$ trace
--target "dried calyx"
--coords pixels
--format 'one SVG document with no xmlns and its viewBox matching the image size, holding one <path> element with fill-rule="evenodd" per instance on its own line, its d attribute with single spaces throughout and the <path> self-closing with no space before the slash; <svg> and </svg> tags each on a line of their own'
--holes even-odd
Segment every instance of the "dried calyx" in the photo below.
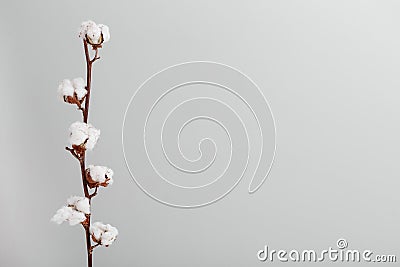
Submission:
<svg viewBox="0 0 400 267">
<path fill-rule="evenodd" d="M 107 187 L 107 186 L 112 184 L 113 182 L 112 175 L 113 177 L 113 171 L 109 168 L 105 166 L 98 166 L 90 165 L 86 170 L 86 180 L 90 188 L 94 188 L 100 186 Z"/>
</svg>

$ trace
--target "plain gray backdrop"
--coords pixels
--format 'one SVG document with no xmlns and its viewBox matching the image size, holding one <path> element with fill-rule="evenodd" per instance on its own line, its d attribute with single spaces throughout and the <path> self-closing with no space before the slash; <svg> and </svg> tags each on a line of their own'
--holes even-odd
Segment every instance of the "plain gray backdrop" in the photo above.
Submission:
<svg viewBox="0 0 400 267">
<path fill-rule="evenodd" d="M 64 150 L 69 124 L 81 118 L 79 112 L 57 100 L 57 85 L 63 79 L 85 75 L 84 54 L 76 32 L 82 20 L 92 19 L 110 26 L 111 39 L 101 51 L 101 60 L 95 63 L 90 121 L 103 132 L 97 146 L 88 156 L 90 162 L 109 166 L 115 171 L 114 184 L 101 192 L 93 201 L 93 218 L 117 226 L 120 232 L 118 240 L 111 247 L 95 249 L 94 266 L 276 266 L 324 266 L 332 263 L 278 263 L 258 262 L 256 253 L 266 245 L 274 249 L 309 249 L 322 250 L 335 245 L 337 238 L 346 238 L 351 249 L 371 249 L 377 254 L 394 254 L 400 257 L 399 161 L 400 113 L 400 3 L 396 1 L 207 1 L 0 1 L 1 172 L 0 203 L 0 266 L 85 266 L 84 234 L 80 226 L 57 225 L 50 223 L 50 218 L 69 196 L 82 193 L 77 161 Z M 260 87 L 270 104 L 276 120 L 278 155 L 265 185 L 254 195 L 247 194 L 248 180 L 240 184 L 229 196 L 214 204 L 200 209 L 182 210 L 163 205 L 146 196 L 134 183 L 125 165 L 121 142 L 121 129 L 124 112 L 130 98 L 144 80 L 169 65 L 194 60 L 211 60 L 236 67 L 251 77 Z"/>
</svg>

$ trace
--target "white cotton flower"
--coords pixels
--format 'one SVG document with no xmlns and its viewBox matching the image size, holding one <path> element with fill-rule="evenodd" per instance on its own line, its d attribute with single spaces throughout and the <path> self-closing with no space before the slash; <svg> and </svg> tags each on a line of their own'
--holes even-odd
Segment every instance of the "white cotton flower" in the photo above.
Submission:
<svg viewBox="0 0 400 267">
<path fill-rule="evenodd" d="M 112 178 L 114 173 L 113 170 L 105 166 L 99 166 L 89 165 L 88 169 L 88 173 L 90 176 L 88 180 L 89 183 L 94 184 L 99 184 L 103 186 L 111 185 L 113 183 L 113 179 Z"/>
<path fill-rule="evenodd" d="M 103 42 L 108 42 L 110 40 L 110 36 L 109 27 L 106 25 L 100 24 L 98 25 L 101 30 L 101 31 L 103 38 Z"/>
<path fill-rule="evenodd" d="M 112 244 L 115 240 L 118 234 L 118 230 L 114 227 L 109 224 L 104 224 L 100 222 L 95 222 L 90 226 L 89 230 L 93 240 L 98 243 L 102 245 L 107 247 Z"/>
<path fill-rule="evenodd" d="M 73 197 L 68 198 L 67 203 L 69 207 L 71 207 L 76 210 L 82 212 L 86 214 L 90 214 L 90 208 L 89 199 L 85 197 L 75 196 L 71 196 Z"/>
<path fill-rule="evenodd" d="M 78 146 L 84 143 L 88 138 L 88 127 L 86 123 L 80 122 L 76 122 L 72 124 L 71 125 L 69 129 L 70 133 L 70 144 Z"/>
<path fill-rule="evenodd" d="M 73 196 L 68 198 L 67 202 L 68 206 L 65 206 L 58 210 L 51 220 L 52 221 L 58 224 L 67 221 L 71 225 L 75 225 L 86 221 L 86 214 L 90 214 L 90 208 L 89 199 L 85 197 Z"/>
<path fill-rule="evenodd" d="M 72 213 L 72 208 L 68 207 L 63 207 L 59 209 L 58 209 L 56 213 L 51 219 L 51 221 L 56 222 L 54 223 L 60 224 L 65 221 L 67 221 L 70 217 Z"/>
<path fill-rule="evenodd" d="M 95 22 L 88 20 L 90 21 L 86 21 L 82 22 L 79 30 L 79 37 L 83 39 L 87 38 L 86 37 L 86 34 L 89 28 L 93 25 L 95 25 Z"/>
<path fill-rule="evenodd" d="M 89 138 L 86 144 L 86 148 L 90 150 L 92 150 L 97 142 L 98 139 L 100 135 L 100 130 L 99 130 L 95 128 L 90 124 L 88 124 L 88 134 Z"/>
<path fill-rule="evenodd" d="M 78 99 L 78 100 L 82 100 L 86 95 L 87 94 L 87 90 L 84 88 L 80 88 L 82 89 L 76 89 L 75 92 Z"/>
<path fill-rule="evenodd" d="M 74 91 L 78 99 L 78 100 L 82 100 L 86 95 L 87 94 L 87 90 L 84 88 L 86 87 L 85 82 L 83 78 L 80 77 L 78 78 L 73 79 L 72 83 L 74 88 Z"/>
<path fill-rule="evenodd" d="M 76 91 L 76 89 L 80 89 L 85 87 L 85 82 L 83 78 L 81 77 L 77 77 L 79 78 L 74 78 L 72 81 L 73 85 L 75 89 Z"/>
<path fill-rule="evenodd" d="M 72 210 L 72 212 L 71 216 L 68 220 L 68 221 L 71 226 L 76 225 L 85 221 L 86 219 L 86 217 L 84 213 L 74 210 Z"/>
<path fill-rule="evenodd" d="M 94 128 L 91 124 L 87 124 L 82 122 L 76 122 L 72 124 L 71 125 L 69 129 L 70 135 L 70 136 L 69 140 L 71 145 L 74 146 L 79 146 L 84 144 L 84 147 L 87 149 L 92 150 L 97 142 L 98 139 L 100 135 L 100 130 Z"/>
<path fill-rule="evenodd" d="M 110 37 L 109 29 L 108 26 L 102 24 L 98 24 L 98 25 L 94 22 L 89 20 L 89 21 L 82 22 L 82 23 L 79 30 L 79 37 L 83 39 L 86 39 L 90 44 L 95 45 L 99 45 L 105 42 L 109 41 Z"/>
<path fill-rule="evenodd" d="M 72 81 L 68 79 L 64 79 L 60 84 L 58 88 L 58 92 L 61 98 L 66 102 L 75 104 L 82 100 L 86 95 L 87 94 L 87 90 L 85 88 L 85 81 L 81 78 L 76 78 L 72 80 Z"/>
<path fill-rule="evenodd" d="M 89 40 L 89 43 L 94 44 L 99 44 L 102 42 L 101 37 L 101 28 L 97 25 L 95 24 L 88 28 L 86 35 Z"/>
<path fill-rule="evenodd" d="M 54 223 L 60 224 L 63 222 L 68 221 L 70 225 L 75 225 L 85 221 L 86 217 L 84 213 L 75 210 L 71 207 L 67 207 L 65 206 L 61 208 L 56 212 L 56 213 L 51 219 L 51 221 L 56 222 Z"/>
<path fill-rule="evenodd" d="M 64 97 L 70 96 L 73 97 L 74 95 L 75 90 L 73 86 L 73 85 L 69 79 L 65 79 L 59 84 L 58 91 L 58 92 L 61 98 L 64 100 Z"/>
</svg>

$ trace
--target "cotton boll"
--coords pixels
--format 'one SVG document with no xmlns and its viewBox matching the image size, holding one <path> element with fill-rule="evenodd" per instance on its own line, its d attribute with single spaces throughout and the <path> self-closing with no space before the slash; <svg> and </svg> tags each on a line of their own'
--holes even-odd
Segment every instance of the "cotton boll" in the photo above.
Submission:
<svg viewBox="0 0 400 267">
<path fill-rule="evenodd" d="M 104 224 L 100 222 L 96 222 L 90 226 L 89 230 L 92 236 L 92 239 L 96 242 L 102 245 L 107 247 L 113 243 L 117 237 L 118 236 L 118 232 L 117 228 L 114 227 L 109 224 Z"/>
<path fill-rule="evenodd" d="M 68 205 L 75 209 L 76 210 L 82 212 L 86 214 L 90 214 L 90 208 L 89 199 L 85 197 L 75 196 L 71 196 L 67 201 Z"/>
<path fill-rule="evenodd" d="M 72 81 L 76 96 L 77 96 L 78 100 L 82 100 L 86 95 L 87 93 L 85 82 L 83 78 L 79 77 L 80 78 L 76 78 Z"/>
<path fill-rule="evenodd" d="M 104 230 L 102 226 L 103 226 L 103 224 L 99 222 L 96 222 L 90 226 L 90 232 L 95 242 L 97 242 L 101 240 L 101 236 Z"/>
<path fill-rule="evenodd" d="M 98 182 L 100 183 L 105 182 L 106 178 L 105 176 L 106 174 L 107 168 L 103 166 L 97 166 L 89 165 L 90 175 L 93 181 Z"/>
<path fill-rule="evenodd" d="M 64 99 L 64 97 L 70 96 L 73 97 L 75 91 L 73 85 L 69 79 L 65 79 L 59 84 L 58 91 L 58 92 L 61 98 Z"/>
<path fill-rule="evenodd" d="M 71 197 L 67 199 L 67 204 L 71 206 L 75 206 L 76 202 L 77 202 L 83 199 L 85 197 L 75 196 L 71 196 Z"/>
<path fill-rule="evenodd" d="M 66 221 L 71 217 L 72 211 L 73 211 L 71 207 L 65 207 L 65 206 L 57 210 L 56 214 L 51 218 L 51 221 L 57 223 L 57 224 L 61 224 L 62 222 Z"/>
<path fill-rule="evenodd" d="M 87 90 L 84 88 L 78 88 L 80 89 L 75 89 L 76 97 L 77 95 L 78 100 L 82 100 L 86 95 L 87 94 Z"/>
<path fill-rule="evenodd" d="M 85 139 L 86 141 L 88 137 L 87 134 L 81 131 L 72 131 L 70 137 L 70 141 L 71 145 L 79 146 L 85 142 Z"/>
<path fill-rule="evenodd" d="M 79 37 L 87 41 L 94 46 L 102 44 L 104 42 L 108 42 L 110 38 L 110 34 L 108 26 L 107 26 L 103 24 L 98 24 L 98 25 L 94 22 L 89 20 L 82 23 L 79 30 Z"/>
<path fill-rule="evenodd" d="M 84 213 L 74 210 L 73 209 L 70 218 L 69 217 L 68 221 L 71 226 L 76 225 L 85 221 L 86 219 L 86 217 Z"/>
<path fill-rule="evenodd" d="M 87 219 L 86 218 L 85 214 L 79 211 L 75 210 L 71 207 L 67 207 L 65 206 L 58 210 L 57 210 L 56 214 L 52 217 L 51 221 L 56 222 L 54 223 L 60 224 L 63 222 L 68 221 L 70 225 L 75 225 L 85 221 Z"/>
<path fill-rule="evenodd" d="M 88 138 L 89 138 L 86 144 L 86 148 L 90 150 L 92 150 L 97 142 L 98 139 L 100 135 L 100 130 L 99 130 L 95 128 L 90 124 L 88 124 Z"/>
<path fill-rule="evenodd" d="M 74 78 L 72 81 L 73 87 L 76 89 L 85 88 L 85 82 L 83 78 L 79 77 L 78 78 Z"/>
<path fill-rule="evenodd" d="M 86 177 L 88 184 L 91 188 L 99 186 L 102 186 L 107 187 L 107 186 L 112 184 L 113 182 L 112 175 L 113 177 L 113 171 L 109 168 L 105 166 L 99 166 L 89 165 L 88 169 L 86 171 L 87 174 Z"/>
<path fill-rule="evenodd" d="M 87 124 L 83 122 L 78 121 L 76 122 L 72 124 L 71 123 L 70 130 L 73 131 L 78 131 L 87 132 Z"/>
<path fill-rule="evenodd" d="M 101 30 L 101 33 L 103 37 L 103 42 L 108 42 L 110 40 L 110 36 L 109 27 L 106 25 L 100 24 L 98 25 Z"/>
<path fill-rule="evenodd" d="M 116 235 L 114 233 L 110 232 L 106 232 L 102 234 L 101 244 L 104 246 L 108 246 L 112 244 L 116 237 Z"/>
<path fill-rule="evenodd" d="M 76 225 L 85 222 L 86 218 L 85 214 L 90 214 L 90 208 L 89 199 L 85 197 L 73 196 L 68 198 L 67 202 L 68 206 L 65 206 L 58 210 L 51 220 L 52 221 L 58 224 L 60 224 L 65 221 L 69 222 L 70 225 Z"/>
<path fill-rule="evenodd" d="M 71 125 L 69 129 L 70 135 L 69 141 L 72 146 L 80 146 L 84 144 L 86 141 L 85 148 L 91 150 L 92 150 L 97 142 L 98 139 L 100 135 L 100 130 L 96 129 L 92 125 L 77 121 Z"/>
<path fill-rule="evenodd" d="M 78 105 L 80 108 L 81 100 L 86 96 L 87 92 L 83 78 L 76 78 L 72 80 L 72 81 L 68 79 L 63 80 L 60 84 L 58 88 L 58 92 L 60 96 L 65 102 Z"/>
<path fill-rule="evenodd" d="M 101 243 L 102 245 L 107 247 L 108 246 L 112 244 L 115 240 L 118 234 L 118 232 L 117 228 L 114 227 L 109 224 L 107 224 L 106 227 L 106 231 L 102 234 Z"/>
<path fill-rule="evenodd" d="M 86 214 L 90 214 L 90 208 L 89 199 L 87 198 L 85 198 L 81 200 L 76 203 L 75 206 L 77 210 L 82 212 Z"/>
<path fill-rule="evenodd" d="M 86 123 L 78 122 L 78 121 L 70 125 L 70 129 L 69 127 L 70 134 L 70 136 L 69 140 L 71 145 L 75 145 L 78 146 L 84 143 L 88 137 L 88 132 L 87 125 Z"/>
<path fill-rule="evenodd" d="M 88 27 L 86 35 L 90 44 L 101 44 L 102 41 L 101 36 L 101 32 L 102 34 L 101 28 L 97 25 L 95 24 Z"/>
<path fill-rule="evenodd" d="M 82 23 L 79 30 L 79 37 L 83 39 L 87 38 L 86 37 L 87 32 L 89 28 L 93 25 L 95 25 L 95 22 L 88 20 L 90 21 L 86 21 L 82 22 Z"/>
</svg>

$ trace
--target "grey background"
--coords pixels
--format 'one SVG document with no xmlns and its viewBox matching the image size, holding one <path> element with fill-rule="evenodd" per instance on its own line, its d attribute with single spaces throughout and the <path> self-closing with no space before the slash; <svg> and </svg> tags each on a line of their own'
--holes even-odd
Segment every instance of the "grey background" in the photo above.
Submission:
<svg viewBox="0 0 400 267">
<path fill-rule="evenodd" d="M 59 80 L 84 75 L 83 51 L 76 31 L 81 21 L 91 19 L 111 26 L 111 40 L 101 52 L 102 60 L 95 65 L 90 121 L 103 132 L 98 145 L 89 156 L 89 161 L 110 166 L 115 170 L 115 184 L 95 198 L 93 209 L 94 219 L 110 223 L 120 228 L 120 235 L 114 246 L 95 250 L 94 266 L 264 266 L 256 257 L 257 251 L 267 245 L 276 249 L 326 249 L 343 236 L 354 249 L 370 249 L 379 254 L 398 254 L 400 235 L 399 193 L 399 128 L 400 49 L 399 26 L 400 3 L 396 1 L 345 1 L 90 1 L 7 1 L 1 1 L 0 12 L 1 47 L 0 52 L 1 123 L 1 181 L 0 266 L 85 266 L 84 233 L 81 228 L 50 224 L 49 219 L 70 194 L 80 194 L 81 190 L 77 162 L 62 149 L 67 143 L 67 127 L 81 115 L 55 98 Z M 152 74 L 170 65 L 191 60 L 210 60 L 232 65 L 252 77 L 261 88 L 269 101 L 277 122 L 278 149 L 275 164 L 265 185 L 254 195 L 246 195 L 247 183 L 243 183 L 226 198 L 216 204 L 200 209 L 184 210 L 167 207 L 156 202 L 147 196 L 133 183 L 125 166 L 121 146 L 121 127 L 123 114 L 129 99 L 140 84 Z M 279 265 L 309 266 L 310 264 L 273 263 Z M 323 266 L 331 263 L 314 264 Z"/>
</svg>

